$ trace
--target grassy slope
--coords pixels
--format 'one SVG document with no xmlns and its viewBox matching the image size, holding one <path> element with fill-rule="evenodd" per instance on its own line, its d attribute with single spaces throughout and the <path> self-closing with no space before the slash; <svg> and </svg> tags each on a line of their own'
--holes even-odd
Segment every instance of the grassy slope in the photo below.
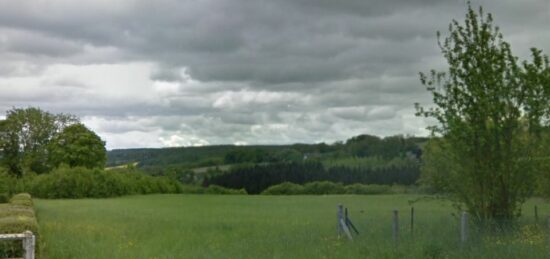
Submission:
<svg viewBox="0 0 550 259">
<path fill-rule="evenodd" d="M 417 212 L 416 233 L 413 241 L 408 230 L 408 200 L 415 199 L 420 196 L 402 195 L 368 196 L 226 196 L 204 195 L 150 195 L 110 199 L 62 200 L 36 200 L 36 206 L 44 242 L 44 247 L 49 258 L 283 258 L 424 258 L 432 254 L 447 255 L 451 258 L 460 258 L 467 254 L 471 258 L 543 258 L 546 254 L 544 236 L 535 230 L 533 235 L 509 242 L 504 239 L 484 241 L 463 252 L 459 249 L 457 220 L 450 215 L 454 211 L 449 204 L 437 200 L 423 201 L 414 205 Z M 351 218 L 362 233 L 354 242 L 336 238 L 336 206 L 340 202 L 350 208 Z M 396 251 L 391 242 L 391 211 L 395 208 L 400 209 L 402 233 L 399 247 Z M 550 215 L 550 206 L 540 201 L 531 201 L 526 217 L 532 217 L 532 206 L 534 202 L 539 203 L 539 215 Z"/>
</svg>

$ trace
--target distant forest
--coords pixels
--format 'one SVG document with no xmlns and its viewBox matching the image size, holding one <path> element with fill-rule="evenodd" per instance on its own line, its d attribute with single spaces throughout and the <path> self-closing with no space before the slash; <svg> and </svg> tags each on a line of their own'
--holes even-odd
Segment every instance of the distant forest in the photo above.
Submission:
<svg viewBox="0 0 550 259">
<path fill-rule="evenodd" d="M 183 166 L 190 168 L 228 164 L 282 162 L 312 159 L 319 160 L 352 157 L 378 157 L 389 159 L 397 157 L 414 156 L 421 158 L 421 145 L 427 141 L 427 137 L 402 136 L 400 135 L 382 138 L 370 135 L 359 135 L 343 142 L 311 144 L 273 145 L 253 145 L 249 146 L 221 145 L 193 147 L 153 148 L 125 149 L 115 149 L 108 152 L 107 166 L 112 167 L 138 162 L 138 167 L 145 169 L 158 166 L 163 167 L 173 165 Z"/>
<path fill-rule="evenodd" d="M 400 135 L 382 138 L 370 135 L 359 135 L 344 141 L 332 143 L 279 145 L 264 145 L 242 146 L 228 145 L 147 149 L 122 149 L 109 151 L 107 163 L 108 167 L 125 166 L 136 167 L 151 175 L 158 176 L 170 176 L 185 184 L 193 184 L 206 186 L 213 184 L 231 188 L 244 188 L 250 193 L 258 193 L 270 186 L 287 181 L 302 184 L 308 182 L 325 180 L 347 184 L 357 183 L 372 184 L 400 184 L 407 185 L 414 184 L 419 176 L 419 169 L 422 156 L 422 146 L 429 138 Z"/>
</svg>

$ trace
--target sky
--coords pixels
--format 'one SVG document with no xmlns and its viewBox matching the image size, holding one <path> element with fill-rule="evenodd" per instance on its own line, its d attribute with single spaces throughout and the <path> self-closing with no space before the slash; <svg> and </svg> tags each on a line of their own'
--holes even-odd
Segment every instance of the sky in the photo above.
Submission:
<svg viewBox="0 0 550 259">
<path fill-rule="evenodd" d="M 465 0 L 270 0 L 97 0 L 93 1 L 55 0 L 0 0 L 0 120 L 11 108 L 38 107 L 49 112 L 74 114 L 105 141 L 108 149 L 148 147 L 192 146 L 222 144 L 273 144 L 334 142 L 362 134 L 385 136 L 400 134 L 427 136 L 426 126 L 435 122 L 415 116 L 414 102 L 429 106 L 432 97 L 420 83 L 417 73 L 445 69 L 446 64 L 437 45 L 436 30 L 445 36 L 452 18 L 463 22 L 466 9 Z M 481 5 L 491 13 L 516 55 L 522 59 L 529 58 L 529 47 L 537 47 L 550 55 L 550 0 L 495 0 L 475 1 L 471 3 L 476 8 Z"/>
</svg>

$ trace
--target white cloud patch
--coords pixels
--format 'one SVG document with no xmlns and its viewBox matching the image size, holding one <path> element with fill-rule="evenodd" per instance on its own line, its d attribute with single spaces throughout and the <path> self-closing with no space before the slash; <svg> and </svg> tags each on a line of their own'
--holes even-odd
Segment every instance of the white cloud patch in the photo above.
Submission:
<svg viewBox="0 0 550 259">
<path fill-rule="evenodd" d="M 178 133 L 165 138 L 166 137 L 160 137 L 159 139 L 163 144 L 163 145 L 168 147 L 189 146 L 204 146 L 210 144 L 209 142 L 203 139 L 201 139 L 195 136 L 187 136 L 182 134 L 178 132 Z"/>
<path fill-rule="evenodd" d="M 235 109 L 244 106 L 252 108 L 256 105 L 277 105 L 283 103 L 289 106 L 299 101 L 302 102 L 306 102 L 311 97 L 302 95 L 297 93 L 260 91 L 241 90 L 239 91 L 228 91 L 216 94 L 215 100 L 213 104 L 213 108 L 224 109 Z"/>
</svg>

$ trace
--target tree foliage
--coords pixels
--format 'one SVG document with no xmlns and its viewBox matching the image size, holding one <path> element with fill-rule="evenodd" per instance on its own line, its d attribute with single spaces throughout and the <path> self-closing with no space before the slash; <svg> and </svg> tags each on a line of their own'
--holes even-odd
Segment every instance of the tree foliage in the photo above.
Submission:
<svg viewBox="0 0 550 259">
<path fill-rule="evenodd" d="M 417 105 L 418 115 L 435 118 L 440 123 L 430 129 L 443 138 L 437 147 L 432 147 L 432 152 L 444 152 L 445 156 L 440 156 L 436 159 L 443 159 L 451 165 L 444 169 L 445 177 L 431 178 L 441 180 L 444 187 L 479 220 L 484 221 L 490 219 L 512 219 L 519 215 L 521 205 L 532 192 L 534 175 L 537 170 L 535 160 L 539 148 L 538 137 L 549 117 L 550 75 L 548 57 L 543 55 L 541 50 L 531 48 L 532 60 L 520 63 L 512 53 L 510 45 L 504 39 L 498 27 L 494 26 L 491 14 L 485 15 L 480 7 L 478 13 L 469 6 L 464 24 L 453 20 L 449 27 L 450 34 L 443 41 L 439 40 L 440 49 L 448 64 L 448 70 L 444 72 L 432 71 L 428 74 L 420 74 L 421 82 L 433 96 L 434 106 L 427 108 Z"/>
<path fill-rule="evenodd" d="M 539 155 L 535 161 L 537 164 L 538 168 L 540 168 L 541 174 L 537 176 L 537 194 L 549 198 L 550 196 L 550 127 L 547 127 L 545 131 L 542 135 L 543 135 L 540 142 L 541 146 Z"/>
<path fill-rule="evenodd" d="M 29 108 L 14 108 L 8 111 L 6 119 L 0 122 L 0 139 L 1 163 L 13 174 L 21 176 L 24 170 L 30 170 L 39 173 L 43 173 L 50 170 L 47 163 L 48 154 L 46 146 L 52 138 L 66 127 L 74 123 L 78 122 L 77 118 L 71 115 L 61 114 L 52 114 L 33 107 Z"/>
<path fill-rule="evenodd" d="M 350 155 L 360 157 L 372 157 L 376 156 L 388 159 L 396 157 L 405 157 L 406 154 L 409 153 L 420 158 L 421 152 L 417 144 L 417 143 L 425 140 L 421 138 L 411 137 L 406 137 L 399 135 L 391 136 L 383 138 L 380 138 L 376 136 L 368 135 L 360 135 L 355 137 L 354 137 L 347 140 L 345 145 Z"/>
<path fill-rule="evenodd" d="M 107 159 L 105 145 L 104 141 L 92 131 L 85 127 L 83 124 L 77 123 L 65 128 L 50 141 L 48 145 L 49 157 L 49 162 L 51 166 L 56 167 L 63 163 L 73 167 L 79 166 L 89 168 L 103 168 Z"/>
<path fill-rule="evenodd" d="M 290 163 L 275 163 L 263 165 L 244 166 L 232 168 L 229 172 L 214 175 L 210 175 L 204 180 L 203 185 L 207 186 L 213 184 L 219 185 L 224 187 L 236 189 L 244 188 L 248 193 L 253 194 L 260 193 L 268 187 L 285 182 L 300 184 L 317 181 L 326 181 L 337 182 L 347 184 L 361 183 L 366 184 L 380 184 L 389 185 L 393 184 L 412 185 L 417 181 L 420 174 L 419 168 L 416 161 L 411 161 L 408 163 L 389 163 L 385 166 L 367 167 L 352 167 L 340 165 L 326 168 L 320 163 L 316 162 Z"/>
</svg>

